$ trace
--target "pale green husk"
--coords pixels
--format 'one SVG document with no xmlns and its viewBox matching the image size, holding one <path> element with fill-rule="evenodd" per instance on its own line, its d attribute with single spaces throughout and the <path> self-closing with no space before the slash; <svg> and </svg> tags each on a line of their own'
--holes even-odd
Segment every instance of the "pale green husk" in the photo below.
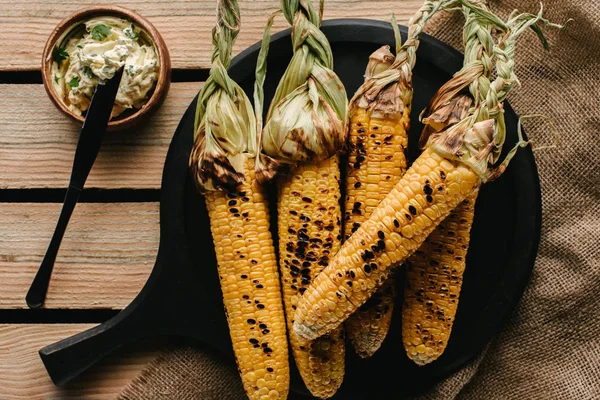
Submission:
<svg viewBox="0 0 600 400">
<path fill-rule="evenodd" d="M 347 106 L 347 96 L 342 82 L 333 71 L 333 59 L 329 42 L 319 28 L 322 15 L 322 2 L 320 13 L 316 12 L 309 0 L 282 0 L 281 5 L 282 12 L 292 27 L 292 41 L 294 54 L 277 88 L 269 108 L 260 140 L 262 154 L 257 165 L 257 178 L 267 180 L 274 177 L 277 169 L 285 165 L 289 167 L 301 162 L 322 160 L 330 157 L 340 151 L 344 143 Z M 257 82 L 263 82 L 266 71 L 266 52 L 258 57 Z M 257 111 L 262 108 L 262 83 L 259 88 L 255 88 L 255 100 Z M 263 39 L 263 49 L 267 44 L 268 30 L 272 21 L 270 20 Z"/>
<path fill-rule="evenodd" d="M 340 87 L 335 84 L 336 80 L 332 76 L 332 71 L 315 64 L 310 78 L 281 100 L 272 110 L 264 129 L 262 144 L 264 153 L 286 163 L 293 164 L 310 160 L 316 161 L 328 158 L 335 154 L 343 143 L 344 115 L 333 107 L 343 105 L 343 101 L 336 101 L 335 94 L 340 92 Z"/>
<path fill-rule="evenodd" d="M 190 158 L 190 166 L 197 185 L 201 191 L 218 189 L 233 192 L 244 180 L 244 157 L 255 157 L 257 146 L 257 126 L 252 105 L 241 87 L 230 78 L 227 71 L 231 58 L 231 49 L 239 31 L 239 8 L 236 0 L 229 0 L 225 3 L 219 1 L 218 22 L 213 31 L 214 52 L 209 76 L 198 97 L 194 130 L 194 145 Z"/>
</svg>

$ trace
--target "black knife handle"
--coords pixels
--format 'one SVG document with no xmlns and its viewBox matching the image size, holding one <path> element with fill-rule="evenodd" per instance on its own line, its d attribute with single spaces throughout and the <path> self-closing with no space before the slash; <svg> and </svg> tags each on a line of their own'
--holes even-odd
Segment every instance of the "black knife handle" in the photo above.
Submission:
<svg viewBox="0 0 600 400">
<path fill-rule="evenodd" d="M 26 296 L 26 303 L 31 308 L 38 308 L 42 306 L 44 302 L 47 293 L 49 281 L 51 276 L 56 257 L 63 237 L 71 215 L 79 197 L 81 191 L 70 187 L 67 191 L 61 212 L 53 235 L 47 250 L 36 275 Z"/>
<path fill-rule="evenodd" d="M 123 72 L 122 66 L 109 81 L 104 84 L 98 85 L 94 94 L 82 128 L 76 149 L 70 181 L 57 225 L 49 246 L 30 288 L 26 296 L 26 303 L 31 308 L 38 308 L 42 306 L 45 300 L 51 275 L 56 257 L 63 237 L 71 215 L 101 146 L 102 138 L 108 124 Z"/>
</svg>

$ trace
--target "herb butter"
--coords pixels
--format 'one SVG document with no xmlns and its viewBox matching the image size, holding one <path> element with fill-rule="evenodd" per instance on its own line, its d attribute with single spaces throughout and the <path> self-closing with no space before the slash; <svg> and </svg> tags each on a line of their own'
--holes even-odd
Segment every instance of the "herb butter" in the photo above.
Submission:
<svg viewBox="0 0 600 400">
<path fill-rule="evenodd" d="M 146 34 L 128 20 L 114 17 L 99 17 L 87 21 L 79 32 L 70 36 L 62 47 L 56 47 L 53 52 L 52 83 L 56 92 L 72 112 L 82 115 L 89 107 L 92 96 L 99 81 L 112 78 L 118 69 L 124 65 L 124 72 L 112 111 L 111 118 L 118 116 L 126 110 L 141 108 L 147 101 L 157 81 L 159 65 L 156 49 Z"/>
</svg>

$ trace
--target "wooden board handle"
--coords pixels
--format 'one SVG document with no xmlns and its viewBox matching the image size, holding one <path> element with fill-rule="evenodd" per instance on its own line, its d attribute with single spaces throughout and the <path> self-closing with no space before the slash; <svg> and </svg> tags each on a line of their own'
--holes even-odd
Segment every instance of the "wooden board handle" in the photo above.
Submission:
<svg viewBox="0 0 600 400">
<path fill-rule="evenodd" d="M 65 384 L 92 366 L 113 351 L 125 344 L 147 336 L 149 330 L 143 322 L 124 310 L 119 314 L 106 322 L 95 327 L 47 346 L 39 350 L 39 354 L 50 377 L 57 386 Z M 131 318 L 126 318 L 128 314 Z"/>
</svg>

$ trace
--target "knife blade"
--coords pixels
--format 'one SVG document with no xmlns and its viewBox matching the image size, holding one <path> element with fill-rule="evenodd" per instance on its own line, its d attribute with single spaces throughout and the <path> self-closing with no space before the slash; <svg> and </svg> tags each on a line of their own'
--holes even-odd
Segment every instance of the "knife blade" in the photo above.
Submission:
<svg viewBox="0 0 600 400">
<path fill-rule="evenodd" d="M 98 85 L 93 96 L 82 127 L 76 150 L 69 184 L 58 221 L 53 235 L 42 262 L 26 296 L 26 303 L 31 308 L 37 308 L 42 306 L 45 300 L 52 271 L 60 245 L 70 218 L 94 162 L 99 151 L 103 136 L 108 124 L 123 72 L 122 66 L 111 79 Z"/>
</svg>

